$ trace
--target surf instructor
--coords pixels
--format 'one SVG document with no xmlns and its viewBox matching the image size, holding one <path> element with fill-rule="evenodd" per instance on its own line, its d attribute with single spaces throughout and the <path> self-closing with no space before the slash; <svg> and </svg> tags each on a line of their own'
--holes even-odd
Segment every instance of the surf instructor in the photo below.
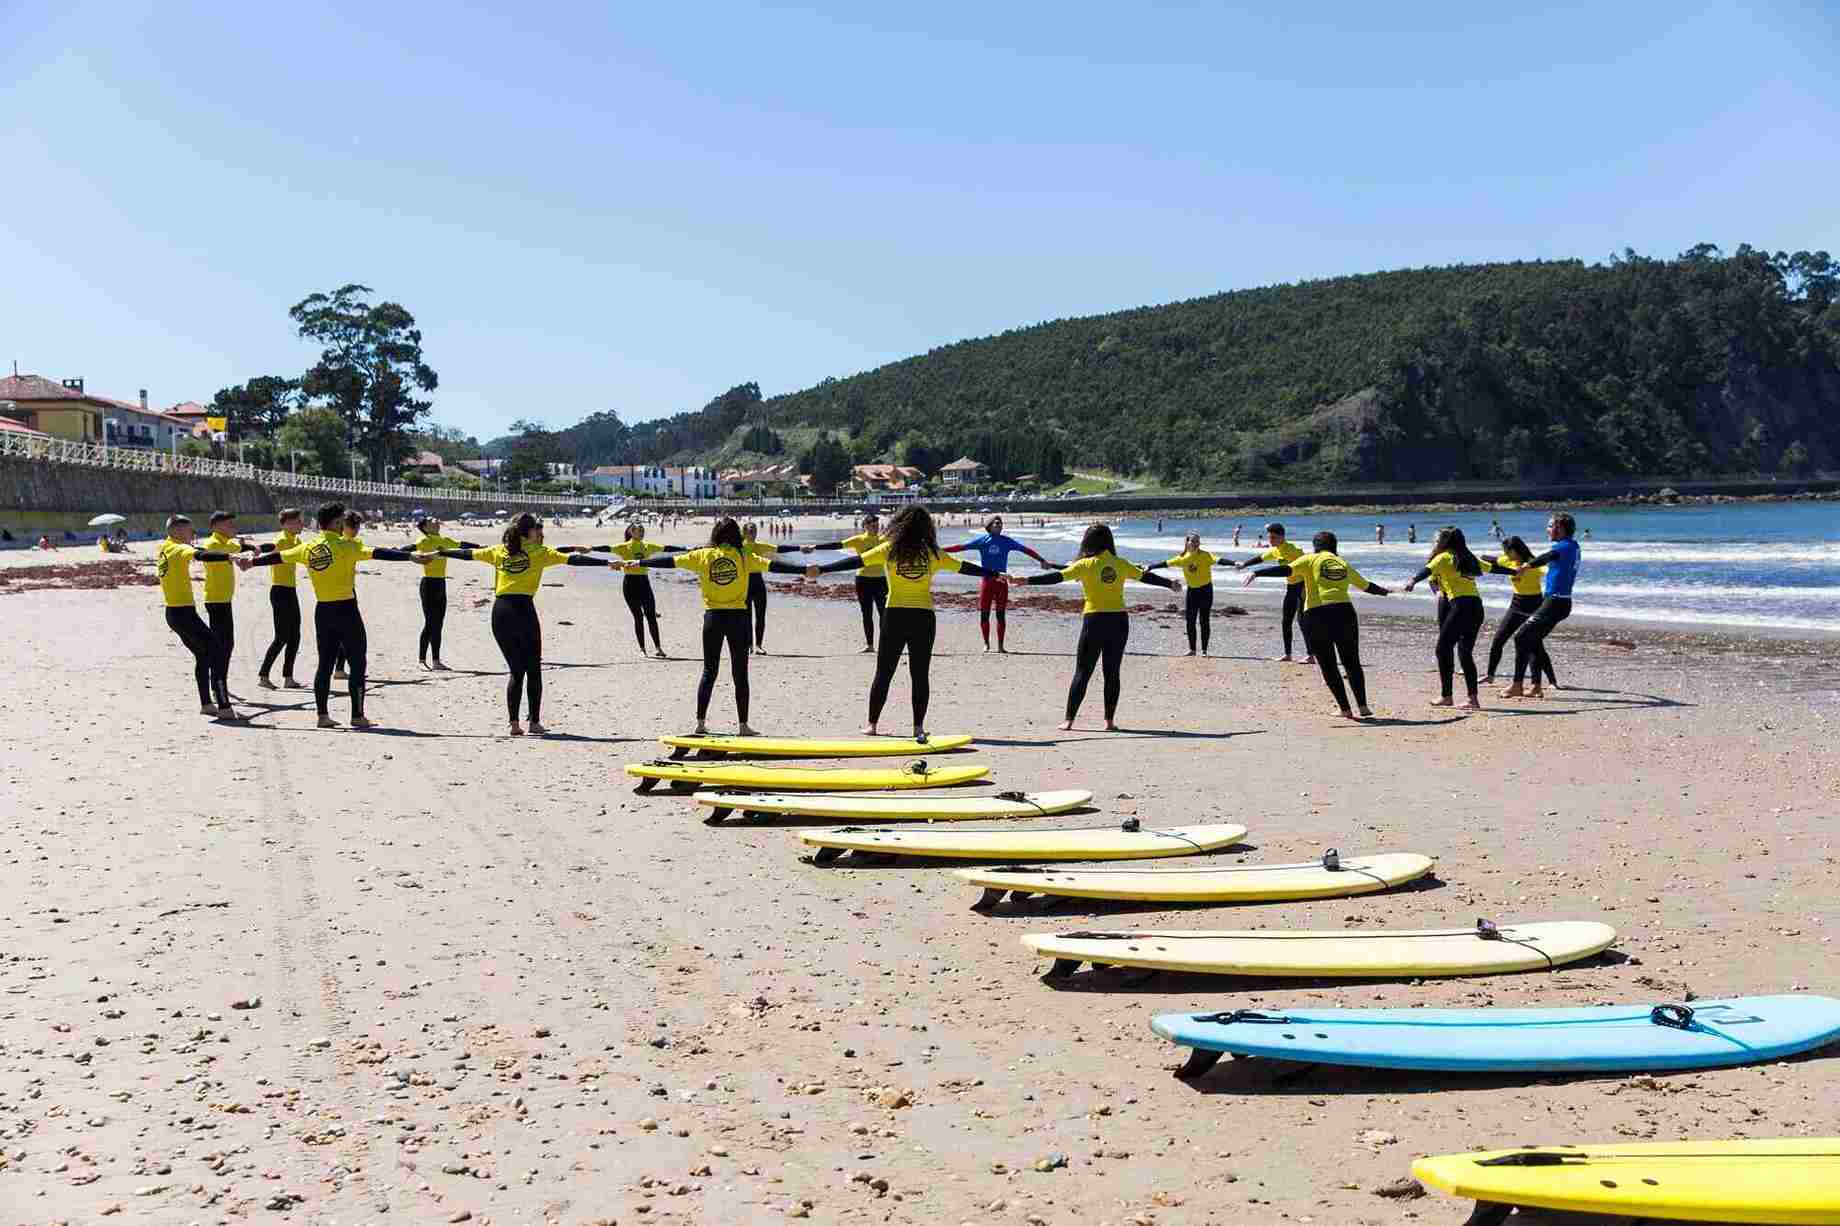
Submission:
<svg viewBox="0 0 1840 1226">
<path fill-rule="evenodd" d="M 983 576 L 980 581 L 978 600 L 979 621 L 985 651 L 990 651 L 990 624 L 993 607 L 997 626 L 997 652 L 1006 653 L 1006 616 L 1008 600 L 1008 583 L 998 577 L 1007 574 L 1009 554 L 1019 551 L 1032 558 L 1043 568 L 1051 566 L 1047 559 L 1026 545 L 1004 534 L 1002 517 L 992 515 L 984 524 L 985 532 L 967 542 L 943 548 L 946 554 L 972 550 L 978 552 Z"/>
</svg>

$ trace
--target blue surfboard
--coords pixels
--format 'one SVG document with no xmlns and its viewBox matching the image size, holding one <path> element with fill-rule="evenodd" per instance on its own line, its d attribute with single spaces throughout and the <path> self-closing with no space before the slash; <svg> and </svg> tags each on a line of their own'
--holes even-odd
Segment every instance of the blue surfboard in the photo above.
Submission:
<svg viewBox="0 0 1840 1226">
<path fill-rule="evenodd" d="M 1694 1069 L 1764 1062 L 1810 1050 L 1840 1039 L 1840 1000 L 1803 993 L 1673 1003 L 1553 1009 L 1283 1009 L 1161 1014 L 1151 1021 L 1154 1032 L 1193 1051 L 1178 1077 L 1204 1075 L 1223 1054 L 1363 1067 L 1464 1072 L 1584 1072 Z"/>
</svg>

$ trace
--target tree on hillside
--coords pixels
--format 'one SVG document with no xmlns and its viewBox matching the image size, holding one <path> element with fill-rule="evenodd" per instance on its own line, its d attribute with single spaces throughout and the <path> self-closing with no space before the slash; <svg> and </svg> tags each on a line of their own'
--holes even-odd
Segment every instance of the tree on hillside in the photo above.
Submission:
<svg viewBox="0 0 1840 1226">
<path fill-rule="evenodd" d="M 480 458 L 483 452 L 478 440 L 461 429 L 432 424 L 425 428 L 410 432 L 408 437 L 412 448 L 434 452 L 448 463 Z"/>
<path fill-rule="evenodd" d="M 799 472 L 812 476 L 812 490 L 819 495 L 830 495 L 850 478 L 851 470 L 850 457 L 841 444 L 827 432 L 821 434 L 801 460 Z"/>
<path fill-rule="evenodd" d="M 557 436 L 538 421 L 521 419 L 512 423 L 512 440 L 509 451 L 498 471 L 506 482 L 529 481 L 533 482 L 548 481 L 550 474 L 548 464 L 561 461 L 561 452 Z"/>
<path fill-rule="evenodd" d="M 299 381 L 276 376 L 257 376 L 244 384 L 220 389 L 210 402 L 213 414 L 227 419 L 230 439 L 237 440 L 269 433 L 280 428 L 298 403 Z"/>
<path fill-rule="evenodd" d="M 289 309 L 299 337 L 321 345 L 320 359 L 301 378 L 301 394 L 337 412 L 367 460 L 373 478 L 410 447 L 409 429 L 431 409 L 432 402 L 422 396 L 436 389 L 439 377 L 423 358 L 420 333 L 410 312 L 394 302 L 370 303 L 371 288 L 353 282 L 330 293 L 314 293 Z"/>
<path fill-rule="evenodd" d="M 274 464 L 284 469 L 296 463 L 300 472 L 320 476 L 347 476 L 349 471 L 349 454 L 346 444 L 346 426 L 339 414 L 327 408 L 304 408 L 290 415 L 276 432 L 274 440 Z M 297 451 L 301 453 L 296 459 L 290 454 Z"/>
</svg>

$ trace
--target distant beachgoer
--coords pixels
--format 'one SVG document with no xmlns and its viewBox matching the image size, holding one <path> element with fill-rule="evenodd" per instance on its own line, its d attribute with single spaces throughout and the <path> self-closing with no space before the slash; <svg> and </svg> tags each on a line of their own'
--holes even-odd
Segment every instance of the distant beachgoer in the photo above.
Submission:
<svg viewBox="0 0 1840 1226">
<path fill-rule="evenodd" d="M 51 540 L 48 535 L 41 535 L 37 543 L 37 548 L 41 550 L 55 551 L 58 547 Z"/>
<path fill-rule="evenodd" d="M 1501 540 L 1503 536 L 1503 530 L 1498 519 L 1494 519 L 1491 525 L 1491 537 L 1497 540 Z"/>
<path fill-rule="evenodd" d="M 1408 525 L 1407 539 L 1408 543 L 1417 543 L 1416 526 L 1414 522 Z"/>
<path fill-rule="evenodd" d="M 1240 524 L 1236 523 L 1233 530 L 1232 543 L 1233 547 L 1238 548 L 1241 543 L 1242 528 Z"/>
</svg>

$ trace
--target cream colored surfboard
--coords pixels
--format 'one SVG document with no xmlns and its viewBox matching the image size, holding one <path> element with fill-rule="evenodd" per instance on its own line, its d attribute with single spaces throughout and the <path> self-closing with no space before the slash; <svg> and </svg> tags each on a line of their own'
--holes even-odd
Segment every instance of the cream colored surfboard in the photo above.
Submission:
<svg viewBox="0 0 1840 1226">
<path fill-rule="evenodd" d="M 1034 894 L 1086 898 L 1186 902 L 1242 902 L 1295 900 L 1362 894 L 1388 889 L 1428 874 L 1434 865 L 1432 858 L 1407 852 L 1362 856 L 1343 856 L 1289 864 L 1240 864 L 1212 867 L 1063 869 L 1059 870 L 1001 867 L 956 870 L 957 877 L 986 891 L 978 907 L 993 906 L 1007 890 L 1018 899 Z"/>
<path fill-rule="evenodd" d="M 1236 975 L 1311 977 L 1409 977 L 1474 975 L 1546 969 L 1594 955 L 1615 942 L 1616 930 L 1599 922 L 1557 921 L 1507 925 L 1415 930 L 1088 931 L 1059 934 L 1029 934 L 1020 940 L 1039 956 L 1055 959 L 1051 976 L 1064 977 L 1083 964 Z"/>
<path fill-rule="evenodd" d="M 984 860 L 1108 860 L 1190 855 L 1225 848 L 1245 838 L 1245 826 L 1225 824 L 1155 829 L 1127 829 L 1120 826 L 1078 829 L 1016 828 L 972 831 L 960 828 L 891 830 L 848 826 L 800 833 L 800 840 L 818 850 L 813 862 L 825 863 L 848 851 L 934 858 L 954 858 Z"/>
<path fill-rule="evenodd" d="M 895 795 L 865 793 L 800 795 L 706 791 L 694 794 L 696 803 L 712 810 L 715 821 L 732 814 L 812 817 L 837 821 L 868 819 L 879 821 L 943 821 L 1018 818 L 1057 814 L 1088 805 L 1092 798 L 1091 791 L 1072 789 L 1034 793 L 1001 793 L 989 795 L 955 795 L 929 791 Z"/>
</svg>

